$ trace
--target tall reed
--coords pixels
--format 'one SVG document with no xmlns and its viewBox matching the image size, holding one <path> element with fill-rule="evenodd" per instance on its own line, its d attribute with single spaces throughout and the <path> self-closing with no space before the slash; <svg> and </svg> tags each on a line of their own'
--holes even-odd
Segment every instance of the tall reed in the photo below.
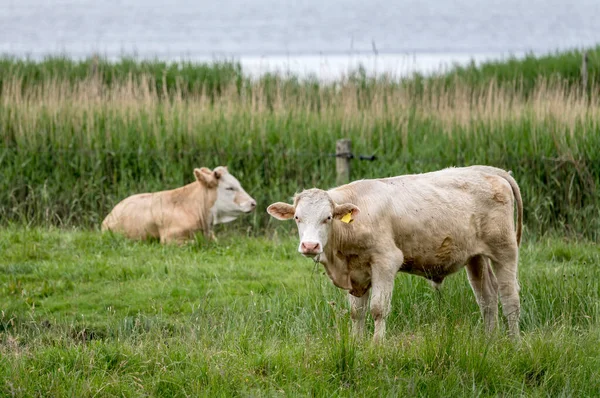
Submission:
<svg viewBox="0 0 600 398">
<path fill-rule="evenodd" d="M 259 203 L 259 208 L 249 221 L 256 233 L 270 227 L 264 208 L 274 200 L 284 200 L 303 187 L 332 187 L 335 181 L 335 160 L 332 156 L 337 138 L 350 137 L 356 154 L 377 154 L 376 162 L 352 161 L 352 179 L 380 177 L 473 164 L 488 164 L 512 170 L 521 186 L 525 205 L 525 219 L 529 234 L 537 235 L 552 232 L 598 239 L 600 228 L 598 203 L 600 176 L 599 88 L 593 82 L 585 94 L 578 86 L 557 76 L 538 77 L 533 88 L 493 78 L 478 85 L 455 73 L 451 85 L 446 78 L 404 81 L 353 75 L 329 85 L 270 75 L 254 81 L 244 78 L 234 66 L 215 66 L 214 80 L 198 80 L 191 86 L 185 83 L 186 72 L 173 72 L 176 85 L 165 84 L 166 74 L 159 76 L 138 65 L 108 81 L 108 72 L 93 68 L 75 79 L 71 73 L 48 73 L 33 82 L 27 68 L 14 61 L 10 74 L 3 77 L 0 94 L 0 223 L 56 224 L 95 227 L 117 201 L 133 193 L 171 188 L 191 181 L 193 167 L 227 165 Z M 247 228 L 247 219 L 229 228 Z"/>
</svg>

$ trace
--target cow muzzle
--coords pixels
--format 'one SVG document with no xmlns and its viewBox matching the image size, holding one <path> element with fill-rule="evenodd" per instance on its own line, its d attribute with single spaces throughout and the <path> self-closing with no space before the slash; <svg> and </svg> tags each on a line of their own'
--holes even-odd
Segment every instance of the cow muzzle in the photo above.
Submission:
<svg viewBox="0 0 600 398">
<path fill-rule="evenodd" d="M 255 200 L 251 200 L 246 204 L 245 209 L 245 213 L 249 213 L 255 210 L 256 206 L 257 205 Z"/>
<path fill-rule="evenodd" d="M 255 209 L 257 205 L 256 201 L 252 198 L 250 197 L 246 197 L 244 201 L 241 201 L 239 197 L 237 197 L 233 200 L 238 207 L 239 211 L 240 211 L 247 214 L 255 210 Z"/>
<path fill-rule="evenodd" d="M 302 241 L 300 247 L 300 248 L 299 252 L 305 256 L 311 256 L 311 257 L 319 254 L 322 253 L 322 248 L 320 243 L 318 242 Z"/>
</svg>

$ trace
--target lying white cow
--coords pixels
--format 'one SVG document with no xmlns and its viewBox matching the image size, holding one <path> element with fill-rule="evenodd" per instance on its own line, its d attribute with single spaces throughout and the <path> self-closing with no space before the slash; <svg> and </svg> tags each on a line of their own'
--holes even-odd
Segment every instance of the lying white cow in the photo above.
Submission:
<svg viewBox="0 0 600 398">
<path fill-rule="evenodd" d="M 474 166 L 462 168 L 451 168 L 431 173 L 358 181 L 330 190 L 310 189 L 297 194 L 292 205 L 280 202 L 270 205 L 267 210 L 270 215 L 281 220 L 295 219 L 300 237 L 298 252 L 323 264 L 334 285 L 349 291 L 353 335 L 364 335 L 365 316 L 369 297 L 366 293 L 371 289 L 370 310 L 375 323 L 374 341 L 382 340 L 385 334 L 385 321 L 390 309 L 395 274 L 400 271 L 423 276 L 437 285 L 447 276 L 458 271 L 466 265 L 469 280 L 481 310 L 487 330 L 492 331 L 497 325 L 497 305 L 499 293 L 511 336 L 518 338 L 520 306 L 517 276 L 518 252 L 522 229 L 522 201 L 518 184 L 507 171 L 487 166 Z M 517 223 L 515 232 L 514 201 L 517 205 Z"/>
<path fill-rule="evenodd" d="M 212 170 L 206 168 L 194 169 L 196 181 L 176 189 L 152 193 L 144 193 L 131 196 L 118 203 L 102 223 L 102 231 L 108 230 L 122 234 L 132 239 L 160 238 L 161 243 L 177 242 L 181 243 L 191 238 L 196 231 L 202 230 L 206 236 L 210 237 L 212 225 L 232 221 L 241 214 L 251 212 L 256 206 L 255 200 L 247 194 L 235 177 L 229 173 L 226 167 L 220 166 Z"/>
</svg>

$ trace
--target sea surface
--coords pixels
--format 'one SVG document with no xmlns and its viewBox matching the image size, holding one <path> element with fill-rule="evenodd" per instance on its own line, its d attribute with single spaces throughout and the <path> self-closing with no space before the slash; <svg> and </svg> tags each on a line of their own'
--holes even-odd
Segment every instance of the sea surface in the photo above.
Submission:
<svg viewBox="0 0 600 398">
<path fill-rule="evenodd" d="M 527 53 L 544 54 L 566 49 L 589 47 L 600 43 L 600 0 L 461 0 L 455 1 L 433 0 L 296 0 L 292 1 L 276 0 L 168 0 L 0 0 L 0 54 L 34 58 L 60 54 L 82 59 L 96 53 L 113 60 L 127 55 L 147 59 L 206 61 L 227 59 L 240 61 L 247 74 L 258 74 L 275 70 L 303 75 L 312 74 L 324 79 L 335 78 L 361 64 L 371 73 L 389 73 L 401 75 L 417 71 L 425 73 L 442 70 L 453 64 L 523 55 Z"/>
</svg>

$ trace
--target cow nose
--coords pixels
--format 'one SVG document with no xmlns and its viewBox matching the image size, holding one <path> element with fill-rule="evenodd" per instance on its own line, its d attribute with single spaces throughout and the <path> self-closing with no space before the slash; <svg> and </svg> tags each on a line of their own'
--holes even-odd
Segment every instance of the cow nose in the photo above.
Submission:
<svg viewBox="0 0 600 398">
<path fill-rule="evenodd" d="M 318 253 L 320 248 L 320 244 L 317 242 L 302 242 L 301 247 L 302 254 L 303 253 Z"/>
<path fill-rule="evenodd" d="M 252 199 L 253 200 L 248 201 L 245 206 L 248 206 L 246 207 L 245 207 L 244 211 L 247 213 L 254 211 L 256 207 L 256 201 Z"/>
</svg>

